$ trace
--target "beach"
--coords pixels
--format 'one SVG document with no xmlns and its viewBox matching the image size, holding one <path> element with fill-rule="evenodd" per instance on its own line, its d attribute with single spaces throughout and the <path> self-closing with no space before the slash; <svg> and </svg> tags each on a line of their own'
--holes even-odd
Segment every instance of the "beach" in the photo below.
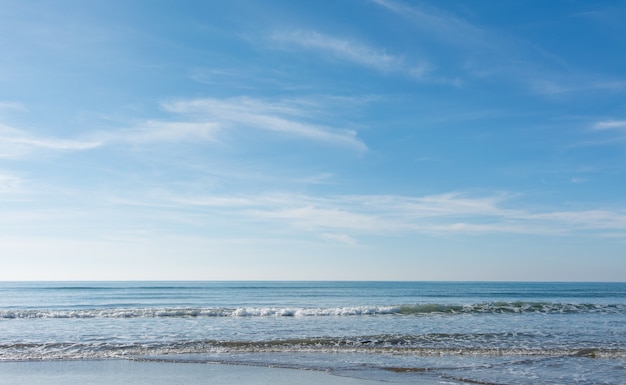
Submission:
<svg viewBox="0 0 626 385">
<path fill-rule="evenodd" d="M 82 360 L 76 361 L 0 362 L 0 385 L 83 385 L 88 384 L 111 385 L 121 385 L 125 384 L 140 385 L 212 384 L 229 385 L 289 385 L 293 384 L 306 385 L 373 385 L 383 383 L 376 381 L 336 376 L 324 371 L 260 367 L 239 365 L 182 363 L 143 362 L 124 360 Z"/>
</svg>

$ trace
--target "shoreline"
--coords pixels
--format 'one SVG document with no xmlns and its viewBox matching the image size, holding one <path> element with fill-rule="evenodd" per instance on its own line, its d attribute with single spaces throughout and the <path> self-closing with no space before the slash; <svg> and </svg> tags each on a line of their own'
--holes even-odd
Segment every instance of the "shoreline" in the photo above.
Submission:
<svg viewBox="0 0 626 385">
<path fill-rule="evenodd" d="M 290 385 L 294 384 L 303 385 L 374 385 L 388 383 L 375 380 L 339 376 L 328 372 L 310 370 L 210 363 L 194 363 L 138 361 L 119 359 L 105 360 L 13 361 L 0 361 L 0 385 L 82 385 L 86 384 L 115 385 L 131 384 L 136 385 L 169 385 L 181 383 L 190 384 L 252 385 Z"/>
</svg>

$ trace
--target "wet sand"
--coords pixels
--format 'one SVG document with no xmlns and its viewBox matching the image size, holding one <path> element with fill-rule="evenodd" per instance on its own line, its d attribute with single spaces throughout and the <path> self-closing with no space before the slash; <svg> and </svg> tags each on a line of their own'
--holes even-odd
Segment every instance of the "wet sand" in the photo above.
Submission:
<svg viewBox="0 0 626 385">
<path fill-rule="evenodd" d="M 382 384 L 382 382 L 337 376 L 326 372 L 291 369 L 244 366 L 238 365 L 178 363 L 144 362 L 121 360 L 100 360 L 98 361 L 40 361 L 18 362 L 0 362 L 0 385 L 86 385 L 90 384 L 107 385 L 121 385 L 125 384 L 140 385 L 212 384 L 229 385 L 320 385 L 371 385 Z"/>
</svg>

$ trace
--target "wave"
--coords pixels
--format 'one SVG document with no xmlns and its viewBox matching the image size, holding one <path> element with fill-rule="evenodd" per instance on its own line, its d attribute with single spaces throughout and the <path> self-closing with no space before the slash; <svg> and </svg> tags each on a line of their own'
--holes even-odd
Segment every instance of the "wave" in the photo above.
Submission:
<svg viewBox="0 0 626 385">
<path fill-rule="evenodd" d="M 404 305 L 400 307 L 399 314 L 447 314 L 492 313 L 496 314 L 511 313 L 622 313 L 626 312 L 626 304 L 586 304 L 539 302 L 528 302 L 519 301 L 515 302 L 490 302 L 466 305 L 432 304 Z"/>
<path fill-rule="evenodd" d="M 70 310 L 66 309 L 8 309 L 0 310 L 0 319 L 45 318 L 151 318 L 174 317 L 292 317 L 365 316 L 396 315 L 423 315 L 484 314 L 533 313 L 581 313 L 622 314 L 626 313 L 626 304 L 579 304 L 536 302 L 490 302 L 467 305 L 439 304 L 417 304 L 386 306 L 366 306 L 319 308 L 263 307 L 215 308 L 111 308 Z"/>
<path fill-rule="evenodd" d="M 626 348 L 606 348 L 589 346 L 549 347 L 523 347 L 513 346 L 495 347 L 489 344 L 473 344 L 464 346 L 453 343 L 441 343 L 442 336 L 424 336 L 416 338 L 397 336 L 373 336 L 348 339 L 335 338 L 314 338 L 250 341 L 226 341 L 210 340 L 140 343 L 119 343 L 111 342 L 89 343 L 20 343 L 0 345 L 0 361 L 30 360 L 89 359 L 123 358 L 130 359 L 165 359 L 171 361 L 182 359 L 189 360 L 189 355 L 196 355 L 190 359 L 214 361 L 216 358 L 241 354 L 276 353 L 303 354 L 315 353 L 328 354 L 347 353 L 424 356 L 494 356 L 501 357 L 512 356 L 535 357 L 576 357 L 614 359 L 626 359 Z M 416 344 L 416 340 L 431 339 L 432 346 Z"/>
<path fill-rule="evenodd" d="M 321 309 L 317 308 L 299 308 L 244 307 L 240 308 L 121 308 L 78 310 L 0 310 L 0 318 L 8 319 L 19 318 L 151 318 L 174 317 L 296 317 L 319 316 L 342 316 L 365 315 L 399 314 L 399 307 L 350 307 Z"/>
</svg>

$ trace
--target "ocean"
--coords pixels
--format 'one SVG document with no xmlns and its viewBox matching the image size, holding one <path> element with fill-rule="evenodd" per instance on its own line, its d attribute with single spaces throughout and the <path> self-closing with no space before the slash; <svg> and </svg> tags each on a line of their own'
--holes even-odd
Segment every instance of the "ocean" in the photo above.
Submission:
<svg viewBox="0 0 626 385">
<path fill-rule="evenodd" d="M 162 363 L 218 363 L 249 366 L 303 369 L 328 372 L 338 376 L 390 383 L 481 384 L 626 384 L 626 283 L 415 282 L 0 282 L 0 361 L 56 361 L 123 360 Z"/>
</svg>

